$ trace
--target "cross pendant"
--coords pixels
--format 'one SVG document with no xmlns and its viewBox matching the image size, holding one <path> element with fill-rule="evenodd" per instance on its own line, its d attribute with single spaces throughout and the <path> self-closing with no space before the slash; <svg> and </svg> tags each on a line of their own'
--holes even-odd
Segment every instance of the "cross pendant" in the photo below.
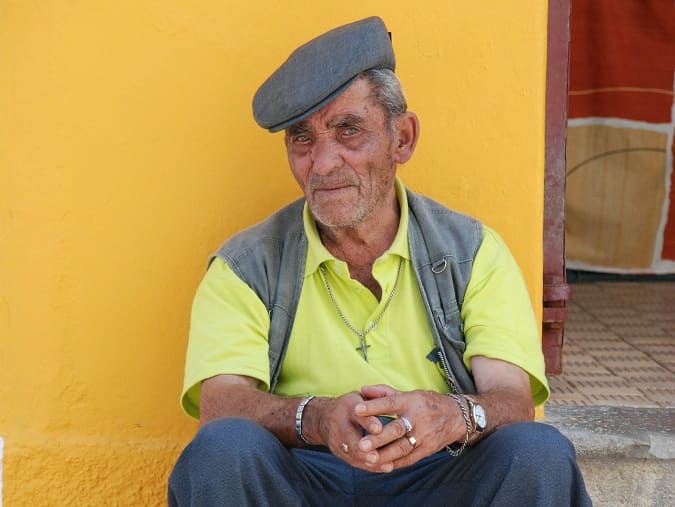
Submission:
<svg viewBox="0 0 675 507">
<path fill-rule="evenodd" d="M 360 349 L 364 357 L 364 361 L 368 362 L 367 350 L 370 346 L 371 345 L 367 345 L 363 337 L 361 337 L 361 342 L 360 346 L 355 349 L 359 350 Z"/>
</svg>

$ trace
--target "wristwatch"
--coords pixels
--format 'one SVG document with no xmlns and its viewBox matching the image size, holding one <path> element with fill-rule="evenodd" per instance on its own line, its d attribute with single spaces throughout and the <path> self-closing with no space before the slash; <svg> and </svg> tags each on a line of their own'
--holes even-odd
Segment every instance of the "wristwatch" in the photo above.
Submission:
<svg viewBox="0 0 675 507">
<path fill-rule="evenodd" d="M 473 425 L 474 431 L 480 433 L 486 429 L 487 425 L 487 419 L 485 411 L 483 407 L 468 397 L 464 397 L 467 401 L 469 408 L 469 412 L 471 421 Z"/>
</svg>

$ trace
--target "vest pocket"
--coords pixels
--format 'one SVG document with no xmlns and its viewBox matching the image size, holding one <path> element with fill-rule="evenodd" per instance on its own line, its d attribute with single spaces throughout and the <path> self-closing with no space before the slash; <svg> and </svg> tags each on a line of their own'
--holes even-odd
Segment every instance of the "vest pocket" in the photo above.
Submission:
<svg viewBox="0 0 675 507">
<path fill-rule="evenodd" d="M 436 309 L 433 311 L 436 324 L 440 337 L 445 343 L 449 343 L 461 359 L 466 347 L 460 312 L 458 307 L 455 304 L 454 307 L 448 308 L 445 311 L 441 309 Z"/>
</svg>

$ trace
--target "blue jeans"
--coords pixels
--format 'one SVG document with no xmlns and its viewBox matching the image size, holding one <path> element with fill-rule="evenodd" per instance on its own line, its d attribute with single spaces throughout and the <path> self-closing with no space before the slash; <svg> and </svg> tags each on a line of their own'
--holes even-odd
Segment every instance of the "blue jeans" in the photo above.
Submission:
<svg viewBox="0 0 675 507">
<path fill-rule="evenodd" d="M 424 507 L 431 506 L 591 506 L 575 456 L 573 445 L 552 426 L 535 422 L 515 423 L 502 427 L 456 458 L 441 451 L 411 466 L 388 473 L 374 473 L 354 468 L 322 447 L 288 449 L 272 434 L 255 423 L 242 418 L 224 418 L 205 425 L 185 449 L 177 462 L 169 480 L 169 506 L 176 506 L 406 506 Z"/>
</svg>

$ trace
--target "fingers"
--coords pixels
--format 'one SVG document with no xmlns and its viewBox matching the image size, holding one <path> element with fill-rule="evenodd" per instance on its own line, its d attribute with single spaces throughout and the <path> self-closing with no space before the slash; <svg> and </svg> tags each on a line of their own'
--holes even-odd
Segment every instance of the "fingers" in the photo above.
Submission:
<svg viewBox="0 0 675 507">
<path fill-rule="evenodd" d="M 412 464 L 443 447 L 448 440 L 445 430 L 447 419 L 442 401 L 447 401 L 441 394 L 422 391 L 400 392 L 386 385 L 363 386 L 357 397 L 352 398 L 351 413 L 347 418 L 349 427 L 342 426 L 336 431 L 331 450 L 353 466 L 376 472 L 389 472 L 395 469 Z M 388 423 L 382 423 L 376 416 L 386 421 L 382 414 L 387 414 L 396 417 Z"/>
<path fill-rule="evenodd" d="M 381 433 L 384 427 L 388 423 L 383 422 L 384 418 L 373 416 L 355 416 L 355 420 L 356 420 L 363 430 L 364 435 L 366 434 L 377 435 Z"/>
<path fill-rule="evenodd" d="M 417 462 L 428 454 L 425 450 L 420 448 L 420 442 L 412 435 L 405 435 L 396 439 L 387 445 L 379 448 L 373 452 L 377 456 L 376 460 L 371 460 L 369 466 L 373 471 L 386 472 L 390 472 L 396 468 L 400 468 Z"/>
<path fill-rule="evenodd" d="M 401 392 L 387 385 L 380 384 L 378 385 L 369 385 L 361 387 L 361 394 L 366 398 L 370 399 L 379 398 L 387 396 L 392 396 Z"/>
<path fill-rule="evenodd" d="M 359 443 L 359 449 L 365 452 L 379 449 L 405 436 L 408 432 L 412 430 L 412 424 L 405 418 L 400 417 L 383 426 L 381 431 L 377 433 L 372 433 L 364 436 Z M 408 425 L 410 425 L 410 430 L 408 429 Z"/>
<path fill-rule="evenodd" d="M 359 444 L 361 452 L 376 453 L 376 460 L 371 466 L 374 471 L 388 471 L 412 464 L 440 449 L 451 439 L 447 432 L 449 417 L 447 400 L 443 395 L 426 391 L 399 392 L 387 386 L 365 386 L 361 391 L 364 400 L 356 404 L 354 408 L 355 413 L 361 416 L 369 416 L 373 414 L 387 414 L 398 415 L 397 419 L 384 426 L 381 432 L 363 436 Z"/>
<path fill-rule="evenodd" d="M 328 408 L 329 414 L 323 420 L 323 432 L 326 444 L 336 456 L 342 458 L 353 466 L 372 471 L 372 465 L 377 462 L 377 454 L 360 449 L 359 445 L 364 434 L 378 435 L 383 431 L 383 424 L 377 417 L 366 415 L 357 415 L 354 410 L 355 405 L 362 402 L 364 397 L 359 393 L 348 393 L 334 400 Z"/>
<path fill-rule="evenodd" d="M 405 399 L 405 395 L 394 394 L 376 398 L 368 399 L 358 403 L 354 408 L 355 414 L 359 416 L 374 416 L 388 414 L 399 414 L 404 412 L 407 406 Z"/>
<path fill-rule="evenodd" d="M 415 437 L 410 436 L 406 438 L 410 452 L 397 459 L 394 459 L 391 464 L 391 470 L 408 466 L 415 463 L 429 454 L 426 450 L 420 447 L 420 442 L 416 441 Z M 413 439 L 414 443 L 409 440 Z"/>
</svg>

